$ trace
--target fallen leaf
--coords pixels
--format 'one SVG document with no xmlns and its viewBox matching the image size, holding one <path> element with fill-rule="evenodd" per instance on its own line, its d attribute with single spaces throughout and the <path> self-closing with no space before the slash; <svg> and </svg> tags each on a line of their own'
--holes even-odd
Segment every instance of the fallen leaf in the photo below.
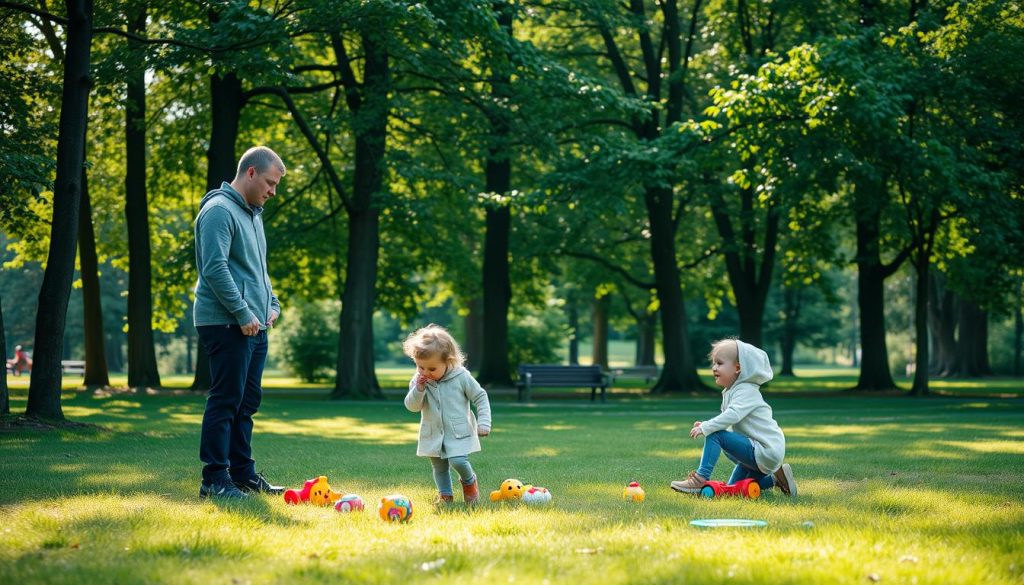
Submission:
<svg viewBox="0 0 1024 585">
<path fill-rule="evenodd" d="M 868 580 L 872 581 L 873 582 L 878 582 L 881 580 L 881 576 L 876 573 L 871 573 L 866 576 Z"/>
<path fill-rule="evenodd" d="M 915 556 L 911 555 L 904 555 L 899 558 L 899 562 L 918 563 L 919 559 Z"/>
</svg>

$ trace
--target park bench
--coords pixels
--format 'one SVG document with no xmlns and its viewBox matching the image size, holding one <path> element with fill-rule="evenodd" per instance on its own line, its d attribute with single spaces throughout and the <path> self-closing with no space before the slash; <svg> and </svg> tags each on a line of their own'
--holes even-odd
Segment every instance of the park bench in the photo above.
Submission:
<svg viewBox="0 0 1024 585">
<path fill-rule="evenodd" d="M 76 374 L 80 374 L 84 375 L 85 371 L 85 361 L 81 360 L 62 360 L 61 363 L 62 372 L 65 373 Z"/>
<path fill-rule="evenodd" d="M 600 366 L 575 366 L 524 364 L 519 366 L 518 371 L 519 378 L 517 384 L 519 402 L 529 401 L 533 387 L 591 387 L 591 401 L 595 400 L 597 389 L 601 389 L 601 401 L 605 402 L 608 383 L 607 378 Z"/>
<path fill-rule="evenodd" d="M 639 366 L 616 368 L 610 370 L 609 372 L 611 379 L 610 383 L 613 385 L 616 379 L 639 378 L 644 379 L 645 383 L 649 384 L 658 378 L 660 374 L 658 366 L 654 365 L 641 365 Z"/>
</svg>

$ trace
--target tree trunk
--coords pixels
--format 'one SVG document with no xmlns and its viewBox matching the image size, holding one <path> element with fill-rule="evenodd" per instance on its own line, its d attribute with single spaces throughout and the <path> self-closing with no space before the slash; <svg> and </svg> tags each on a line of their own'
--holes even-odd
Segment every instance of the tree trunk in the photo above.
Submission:
<svg viewBox="0 0 1024 585">
<path fill-rule="evenodd" d="M 575 295 L 570 293 L 568 301 L 567 314 L 569 330 L 568 351 L 568 365 L 579 365 L 579 357 L 578 322 L 579 312 L 575 300 Z"/>
<path fill-rule="evenodd" d="M 88 177 L 83 164 L 82 173 L 82 190 L 80 202 L 79 229 L 79 251 L 83 296 L 85 361 L 84 386 L 89 387 L 105 387 L 110 385 L 105 350 L 105 339 L 103 325 L 102 307 L 94 227 L 92 222 L 91 201 L 88 186 Z"/>
<path fill-rule="evenodd" d="M 944 278 L 933 272 L 930 281 L 928 310 L 930 329 L 930 337 L 933 350 L 929 366 L 930 374 L 938 376 L 954 376 L 958 374 L 956 334 L 957 320 L 957 299 L 952 290 L 945 286 Z"/>
<path fill-rule="evenodd" d="M 7 381 L 6 368 L 2 377 L 0 377 L 0 415 L 10 414 L 9 391 Z M 6 335 L 3 318 L 2 303 L 2 298 L 0 298 L 0 348 L 3 352 L 3 357 L 6 363 L 8 353 L 6 339 Z"/>
<path fill-rule="evenodd" d="M 883 391 L 896 389 L 889 366 L 886 340 L 884 290 L 884 280 L 893 270 L 882 265 L 879 250 L 879 214 L 870 202 L 871 209 L 858 212 L 856 218 L 858 285 L 858 305 L 861 340 L 861 366 L 856 390 Z"/>
<path fill-rule="evenodd" d="M 63 87 L 57 149 L 56 174 L 53 192 L 53 214 L 47 263 L 40 292 L 35 331 L 33 375 L 30 383 L 26 413 L 29 417 L 64 420 L 60 403 L 62 371 L 60 362 L 63 349 L 63 338 L 68 304 L 73 277 L 81 193 L 81 183 L 89 93 L 92 83 L 90 68 L 93 0 L 65 0 L 68 21 L 63 80 Z"/>
<path fill-rule="evenodd" d="M 1020 378 L 1022 371 L 1021 365 L 1022 359 L 1022 353 L 1024 342 L 1024 301 L 1024 287 L 1019 280 L 1018 285 L 1017 305 L 1015 313 L 1014 346 L 1013 375 Z"/>
<path fill-rule="evenodd" d="M 508 204 L 486 207 L 486 228 L 483 265 L 484 325 L 483 353 L 478 382 L 491 386 L 512 386 L 508 347 L 508 312 L 512 297 L 509 270 L 509 259 L 511 212 Z M 498 107 L 488 115 L 490 133 L 485 165 L 485 188 L 487 192 L 503 195 L 509 192 L 511 183 L 511 161 L 509 147 L 510 126 L 504 112 Z M 507 56 L 499 50 L 492 54 L 491 76 L 491 94 L 495 101 L 506 100 L 509 94 L 510 69 Z M 512 33 L 512 14 L 511 5 L 496 2 L 493 6 L 498 24 L 511 39 Z"/>
<path fill-rule="evenodd" d="M 635 365 L 639 366 L 644 365 L 656 365 L 655 357 L 655 353 L 657 326 L 657 315 L 654 313 L 648 313 L 644 312 L 640 317 L 636 319 L 637 335 L 637 343 L 635 359 Z"/>
<path fill-rule="evenodd" d="M 355 158 L 353 202 L 349 210 L 349 239 L 345 285 L 340 316 L 339 348 L 335 386 L 331 398 L 383 398 L 375 372 L 374 362 L 372 317 L 374 312 L 377 269 L 379 253 L 379 210 L 374 200 L 383 184 L 389 106 L 389 64 L 386 49 L 378 40 L 364 34 L 362 40 L 364 51 L 364 78 L 361 104 L 352 121 L 355 138 Z"/>
<path fill-rule="evenodd" d="M 718 231 L 724 245 L 727 273 L 735 297 L 740 324 L 740 339 L 761 348 L 763 342 L 763 317 L 773 271 L 778 233 L 778 210 L 774 204 L 768 208 L 764 222 L 764 242 L 760 243 L 756 241 L 755 211 L 753 206 L 754 196 L 753 189 L 743 189 L 740 194 L 741 204 L 739 234 L 735 229 L 723 198 L 717 197 L 717 203 L 711 207 Z M 756 254 L 758 249 L 762 253 L 759 261 Z"/>
<path fill-rule="evenodd" d="M 651 229 L 651 251 L 660 306 L 664 357 L 664 366 L 652 392 L 661 393 L 695 391 L 708 389 L 698 377 L 689 342 L 687 318 L 682 293 L 679 269 L 675 251 L 675 227 L 673 221 L 673 190 L 656 187 L 647 187 L 645 191 L 645 202 Z"/>
<path fill-rule="evenodd" d="M 474 297 L 468 304 L 468 312 L 464 320 L 465 338 L 464 351 L 466 355 L 466 368 L 472 371 L 477 371 L 480 366 L 483 342 L 482 299 L 479 297 Z"/>
<path fill-rule="evenodd" d="M 510 211 L 508 206 L 487 210 L 483 268 L 484 339 L 479 382 L 486 385 L 511 386 L 510 363 L 508 357 L 508 309 L 511 299 L 511 289 L 508 260 L 510 225 Z M 488 188 L 490 192 L 505 192 L 501 191 L 490 191 L 493 181 L 499 178 L 498 172 L 491 169 L 495 166 L 505 166 L 488 161 Z"/>
<path fill-rule="evenodd" d="M 374 368 L 372 318 L 375 299 L 375 284 L 379 247 L 379 219 L 376 207 L 349 213 L 349 240 L 345 287 L 342 299 L 342 307 L 339 319 L 340 331 L 336 381 L 331 397 L 336 399 L 345 398 L 383 398 Z"/>
<path fill-rule="evenodd" d="M 929 376 L 928 372 L 929 348 L 927 303 L 929 283 L 928 274 L 928 253 L 918 251 L 917 255 L 923 257 L 914 262 L 916 278 L 915 310 L 915 330 L 916 344 L 915 373 L 910 394 L 916 396 L 927 396 L 929 392 Z"/>
<path fill-rule="evenodd" d="M 988 365 L 987 348 L 987 312 L 983 311 L 973 302 L 966 300 L 961 300 L 959 304 L 959 320 L 960 324 L 959 337 L 956 347 L 955 356 L 955 368 L 958 375 L 964 377 L 979 377 L 992 374 Z"/>
<path fill-rule="evenodd" d="M 593 300 L 592 318 L 593 334 L 592 364 L 601 366 L 604 370 L 608 370 L 609 366 L 608 361 L 608 341 L 609 311 L 611 298 L 608 294 Z"/>
<path fill-rule="evenodd" d="M 785 320 L 783 324 L 781 343 L 782 365 L 779 376 L 794 376 L 793 362 L 801 303 L 801 292 L 796 289 L 785 287 L 783 293 L 784 312 Z"/>
<path fill-rule="evenodd" d="M 245 103 L 242 92 L 241 81 L 233 72 L 222 75 L 216 74 L 210 77 L 211 99 L 211 134 L 207 156 L 208 164 L 206 186 L 208 191 L 219 187 L 223 181 L 230 181 L 234 178 L 237 168 L 236 146 L 239 128 L 240 115 Z M 209 390 L 211 383 L 211 376 L 208 353 L 203 343 L 199 341 L 196 345 L 196 362 L 194 378 L 191 388 L 194 392 Z"/>
<path fill-rule="evenodd" d="M 129 260 L 129 275 L 127 313 L 128 335 L 128 385 L 133 388 L 162 386 L 157 364 L 152 324 L 151 253 L 146 182 L 146 104 L 145 67 L 134 63 L 127 71 L 127 102 L 125 110 L 126 169 L 125 184 L 126 201 L 125 210 L 128 238 Z M 147 12 L 144 4 L 134 17 L 130 16 L 129 32 L 145 36 Z M 129 40 L 129 47 L 140 55 L 143 49 L 137 41 Z"/>
</svg>

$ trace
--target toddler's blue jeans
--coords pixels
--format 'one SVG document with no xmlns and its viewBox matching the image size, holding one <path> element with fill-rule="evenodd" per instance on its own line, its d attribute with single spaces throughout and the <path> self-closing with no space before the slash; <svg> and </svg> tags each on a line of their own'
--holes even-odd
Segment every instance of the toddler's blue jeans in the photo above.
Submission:
<svg viewBox="0 0 1024 585">
<path fill-rule="evenodd" d="M 756 463 L 753 444 L 749 438 L 739 433 L 727 431 L 718 431 L 706 436 L 700 465 L 696 474 L 709 480 L 721 453 L 724 452 L 727 458 L 736 464 L 728 483 L 733 484 L 744 479 L 751 478 L 757 480 L 762 490 L 770 490 L 775 484 L 773 476 L 760 471 Z"/>
<path fill-rule="evenodd" d="M 461 478 L 463 483 L 468 485 L 475 481 L 475 475 L 466 455 L 447 458 L 437 457 L 429 457 L 433 468 L 434 480 L 440 494 L 448 496 L 453 495 L 450 468 L 454 468 L 458 473 Z"/>
</svg>

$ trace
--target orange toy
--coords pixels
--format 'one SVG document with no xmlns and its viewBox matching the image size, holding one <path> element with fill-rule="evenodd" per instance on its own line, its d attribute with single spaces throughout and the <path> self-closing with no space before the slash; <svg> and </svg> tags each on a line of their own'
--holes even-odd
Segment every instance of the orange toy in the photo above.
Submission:
<svg viewBox="0 0 1024 585">
<path fill-rule="evenodd" d="M 499 489 L 491 492 L 489 498 L 491 502 L 504 501 L 508 501 L 519 500 L 527 489 L 534 486 L 526 486 L 520 481 L 516 479 L 508 479 L 503 481 Z"/>
<path fill-rule="evenodd" d="M 302 490 L 289 489 L 284 492 L 284 501 L 289 504 L 308 503 L 323 506 L 328 505 L 340 499 L 342 494 L 331 489 L 326 476 L 319 476 L 305 482 Z"/>
</svg>

